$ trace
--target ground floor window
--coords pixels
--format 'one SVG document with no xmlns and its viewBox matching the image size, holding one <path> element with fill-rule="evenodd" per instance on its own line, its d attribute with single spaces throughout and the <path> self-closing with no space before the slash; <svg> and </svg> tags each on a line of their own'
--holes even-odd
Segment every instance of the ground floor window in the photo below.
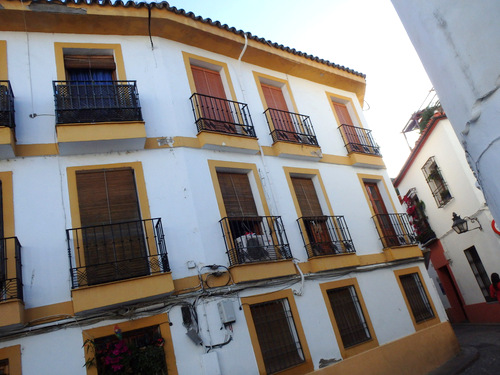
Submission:
<svg viewBox="0 0 500 375">
<path fill-rule="evenodd" d="M 474 246 L 472 246 L 464 251 L 466 257 L 470 265 L 472 271 L 476 279 L 479 286 L 484 297 L 487 302 L 492 302 L 496 300 L 490 296 L 489 291 L 490 280 L 476 249 Z"/>
<path fill-rule="evenodd" d="M 287 298 L 274 300 L 251 305 L 250 308 L 255 327 L 267 374 L 273 374 L 304 362 L 305 360 L 301 343 L 298 336 L 297 331 L 289 303 Z"/>
<path fill-rule="evenodd" d="M 9 363 L 8 359 L 4 359 L 0 360 L 0 375 L 9 375 Z"/>
<path fill-rule="evenodd" d="M 416 322 L 419 323 L 434 318 L 434 313 L 418 273 L 409 273 L 411 274 L 401 275 L 399 277 L 409 305 Z"/>
<path fill-rule="evenodd" d="M 366 341 L 371 340 L 371 335 L 354 286 L 350 285 L 344 287 L 328 290 L 327 293 L 342 340 L 345 349 Z"/>
</svg>

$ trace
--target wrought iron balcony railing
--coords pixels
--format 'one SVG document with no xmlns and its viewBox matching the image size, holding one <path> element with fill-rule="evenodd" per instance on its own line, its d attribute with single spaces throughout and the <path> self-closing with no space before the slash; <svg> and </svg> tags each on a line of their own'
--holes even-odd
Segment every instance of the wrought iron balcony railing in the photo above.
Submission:
<svg viewBox="0 0 500 375">
<path fill-rule="evenodd" d="M 266 261 L 274 261 L 282 259 L 291 259 L 292 256 L 286 234 L 280 216 L 256 216 L 254 217 L 226 217 L 220 220 L 220 224 L 225 242 L 227 255 L 228 255 L 230 266 L 242 264 Z"/>
<path fill-rule="evenodd" d="M 280 110 L 271 108 L 268 108 L 264 113 L 266 117 L 273 141 L 273 142 L 282 141 L 318 146 L 318 142 L 309 116 L 299 114 Z"/>
<path fill-rule="evenodd" d="M 170 271 L 161 218 L 149 219 L 76 228 L 66 230 L 72 285 L 73 289 L 82 286 L 93 285 Z"/>
<path fill-rule="evenodd" d="M 383 246 L 382 248 L 397 247 L 417 244 L 416 237 L 413 231 L 408 215 L 405 213 L 392 213 L 390 214 L 377 214 L 372 217 L 376 226 L 378 232 Z"/>
<path fill-rule="evenodd" d="M 22 267 L 21 254 L 21 246 L 17 238 L 17 237 L 0 238 L 0 302 L 13 299 L 23 299 Z"/>
<path fill-rule="evenodd" d="M 339 128 L 346 147 L 348 153 L 356 152 L 361 153 L 374 155 L 381 156 L 380 152 L 380 148 L 374 140 L 370 130 L 365 129 L 360 127 L 356 127 L 351 125 L 342 124 Z"/>
<path fill-rule="evenodd" d="M 256 137 L 252 121 L 247 104 L 206 95 L 195 93 L 190 98 L 193 111 L 198 132 L 205 131 L 213 131 L 213 132 L 251 137 Z"/>
<path fill-rule="evenodd" d="M 104 122 L 127 121 L 142 121 L 142 115 L 136 81 L 54 81 L 53 84 L 56 113 L 56 124 L 75 123 L 87 123 Z"/>
<path fill-rule="evenodd" d="M 313 217 L 302 217 L 297 220 L 304 243 L 307 254 L 309 258 L 317 256 L 345 254 L 350 253 L 355 253 L 355 248 L 348 229 L 347 225 L 343 216 L 317 216 Z"/>
<path fill-rule="evenodd" d="M 13 128 L 15 127 L 14 104 L 14 95 L 9 81 L 0 81 L 0 126 L 3 126 Z"/>
</svg>

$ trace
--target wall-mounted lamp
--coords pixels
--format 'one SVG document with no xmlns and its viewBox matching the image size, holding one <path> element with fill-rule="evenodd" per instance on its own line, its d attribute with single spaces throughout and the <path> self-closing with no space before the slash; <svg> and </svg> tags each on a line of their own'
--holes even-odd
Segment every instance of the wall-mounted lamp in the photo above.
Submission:
<svg viewBox="0 0 500 375">
<path fill-rule="evenodd" d="M 468 226 L 467 219 L 471 221 L 472 223 L 476 223 L 480 226 L 478 227 L 473 228 L 470 230 L 479 229 L 482 231 L 482 227 L 480 223 L 477 218 L 471 217 L 464 217 L 464 219 L 463 219 L 458 215 L 454 212 L 453 213 L 453 218 L 452 216 L 453 222 L 452 227 L 458 235 L 459 234 L 464 233 L 468 231 Z"/>
</svg>

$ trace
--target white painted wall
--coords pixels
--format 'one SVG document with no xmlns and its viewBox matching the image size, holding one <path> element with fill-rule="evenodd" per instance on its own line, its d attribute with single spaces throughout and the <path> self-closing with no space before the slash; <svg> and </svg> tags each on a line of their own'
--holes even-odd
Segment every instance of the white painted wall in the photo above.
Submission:
<svg viewBox="0 0 500 375">
<path fill-rule="evenodd" d="M 497 21 L 500 13 L 498 2 L 494 0 L 486 0 L 477 2 L 446 0 L 436 0 L 423 2 L 416 0 L 409 1 L 391 0 L 429 76 L 458 137 L 468 154 L 470 166 L 476 173 L 493 216 L 500 223 L 500 179 L 498 179 L 498 161 L 500 153 L 500 128 L 497 124 L 500 105 L 499 80 L 500 74 L 498 41 L 494 36 L 499 34 L 500 26 Z"/>
</svg>

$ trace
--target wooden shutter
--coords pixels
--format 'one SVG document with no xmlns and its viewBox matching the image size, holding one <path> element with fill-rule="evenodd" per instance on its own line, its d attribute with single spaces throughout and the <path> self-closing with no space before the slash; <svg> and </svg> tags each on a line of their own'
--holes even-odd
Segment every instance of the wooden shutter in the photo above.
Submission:
<svg viewBox="0 0 500 375">
<path fill-rule="evenodd" d="M 118 169 L 114 170 L 86 171 L 78 171 L 76 175 L 81 225 L 87 226 L 116 223 L 126 221 L 140 220 L 140 215 L 139 206 L 135 184 L 134 173 L 132 169 Z"/>
<path fill-rule="evenodd" d="M 394 246 L 398 246 L 399 244 L 395 231 L 390 218 L 387 211 L 385 204 L 376 183 L 366 182 L 365 181 L 364 185 L 370 200 L 371 205 L 376 216 L 377 221 L 379 225 L 381 232 L 380 234 L 383 242 L 386 247 Z"/>
<path fill-rule="evenodd" d="M 191 66 L 192 71 L 196 89 L 196 92 L 200 94 L 212 96 L 219 98 L 226 99 L 225 91 L 223 86 L 221 77 L 219 72 L 203 68 L 196 66 Z"/>
<path fill-rule="evenodd" d="M 334 102 L 332 102 L 341 125 L 343 124 L 350 125 L 352 126 L 353 124 L 352 120 L 350 116 L 347 108 L 346 105 L 340 103 Z"/>
<path fill-rule="evenodd" d="M 299 205 L 303 217 L 304 216 L 322 216 L 323 214 L 316 192 L 312 179 L 306 178 L 292 177 L 291 179 Z"/>
<path fill-rule="evenodd" d="M 283 94 L 282 89 L 274 86 L 268 85 L 261 83 L 262 90 L 267 104 L 268 108 L 272 108 L 277 109 L 284 111 L 289 111 Z"/>
<path fill-rule="evenodd" d="M 218 180 L 226 211 L 227 217 L 250 216 L 256 216 L 258 215 L 252 192 L 247 174 L 242 174 L 222 172 L 217 172 Z"/>
<path fill-rule="evenodd" d="M 281 88 L 261 83 L 261 87 L 266 101 L 267 106 L 271 109 L 270 115 L 275 130 L 277 130 L 277 136 L 278 140 L 289 140 L 295 142 L 297 141 L 293 135 L 296 131 Z M 287 113 L 279 112 L 280 111 L 285 111 Z M 279 111 L 273 111 L 271 110 L 275 109 Z M 279 130 L 283 130 L 285 132 L 280 132 Z"/>
<path fill-rule="evenodd" d="M 64 64 L 66 69 L 99 69 L 114 70 L 116 69 L 116 65 L 114 61 L 114 57 L 111 55 L 102 56 L 102 55 L 95 56 L 89 55 L 64 55 Z"/>
</svg>

